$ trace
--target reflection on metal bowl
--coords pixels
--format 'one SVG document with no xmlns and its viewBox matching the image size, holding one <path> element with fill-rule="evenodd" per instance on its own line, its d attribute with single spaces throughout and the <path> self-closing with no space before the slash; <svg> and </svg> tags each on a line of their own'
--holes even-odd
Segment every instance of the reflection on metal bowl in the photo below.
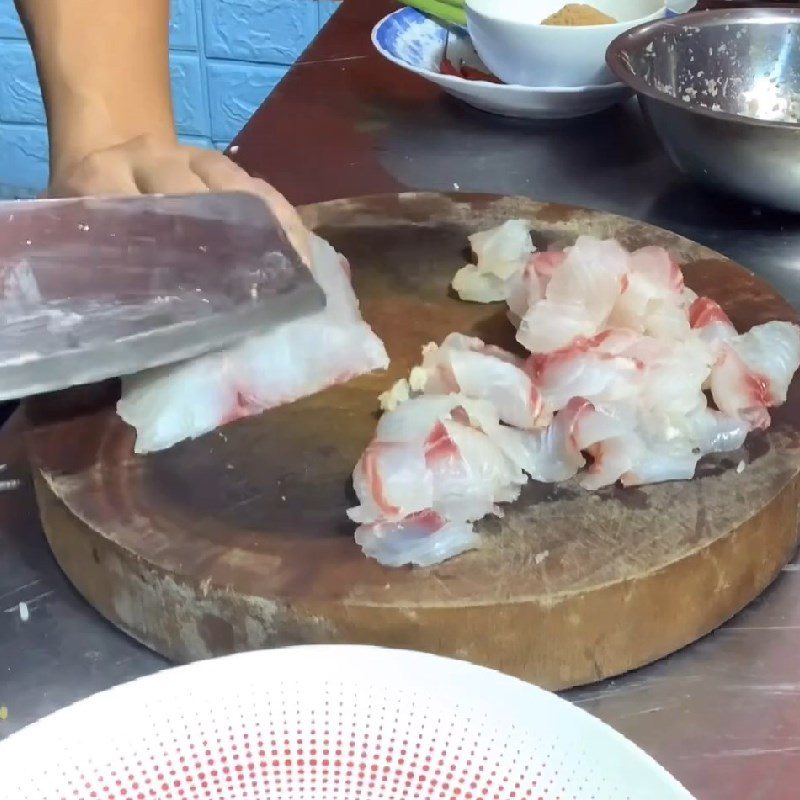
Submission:
<svg viewBox="0 0 800 800">
<path fill-rule="evenodd" d="M 636 91 L 642 108 L 674 162 L 689 175 L 706 184 L 757 203 L 800 213 L 800 8 L 712 10 L 642 25 L 618 37 L 607 50 L 607 64 L 617 78 Z"/>
</svg>

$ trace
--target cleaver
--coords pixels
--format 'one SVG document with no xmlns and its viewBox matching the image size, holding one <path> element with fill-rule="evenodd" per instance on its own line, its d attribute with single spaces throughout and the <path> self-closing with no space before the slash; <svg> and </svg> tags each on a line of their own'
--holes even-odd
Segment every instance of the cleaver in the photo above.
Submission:
<svg viewBox="0 0 800 800">
<path fill-rule="evenodd" d="M 240 193 L 33 200 L 0 202 L 0 400 L 14 399 L 125 375 L 198 356 L 324 308 L 325 296 L 270 209 L 255 195 Z"/>
</svg>

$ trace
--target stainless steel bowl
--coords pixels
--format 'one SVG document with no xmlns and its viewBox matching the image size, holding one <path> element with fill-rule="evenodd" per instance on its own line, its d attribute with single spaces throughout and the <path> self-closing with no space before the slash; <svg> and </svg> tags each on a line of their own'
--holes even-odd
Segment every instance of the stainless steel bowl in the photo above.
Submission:
<svg viewBox="0 0 800 800">
<path fill-rule="evenodd" d="M 635 90 L 642 108 L 674 162 L 689 175 L 706 184 L 754 202 L 800 213 L 800 14 L 800 8 L 778 9 L 770 8 L 703 11 L 639 26 L 614 39 L 606 54 L 608 66 L 618 79 Z"/>
</svg>

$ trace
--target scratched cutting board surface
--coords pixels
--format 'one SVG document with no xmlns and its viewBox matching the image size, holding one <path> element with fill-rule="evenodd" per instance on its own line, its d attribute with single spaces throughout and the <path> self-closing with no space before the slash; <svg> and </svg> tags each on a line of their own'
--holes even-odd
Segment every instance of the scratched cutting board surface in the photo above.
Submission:
<svg viewBox="0 0 800 800">
<path fill-rule="evenodd" d="M 344 511 L 355 502 L 348 476 L 376 426 L 377 394 L 417 363 L 421 345 L 457 330 L 511 348 L 514 334 L 501 306 L 464 304 L 450 295 L 447 283 L 466 258 L 466 235 L 513 217 L 530 218 L 537 246 L 570 244 L 580 233 L 617 237 L 627 246 L 666 245 L 683 265 L 688 285 L 720 302 L 740 330 L 771 319 L 795 319 L 791 308 L 762 281 L 716 253 L 661 229 L 602 213 L 511 198 L 414 194 L 332 202 L 303 209 L 306 221 L 349 258 L 364 316 L 386 343 L 393 364 L 388 373 L 368 376 L 144 458 L 133 454 L 134 433 L 114 414 L 114 384 L 30 402 L 32 456 L 37 469 L 37 491 L 46 534 L 60 565 L 89 602 L 124 630 L 174 660 L 187 660 L 249 648 L 304 642 L 356 642 L 419 649 L 469 659 L 556 689 L 586 683 L 640 666 L 686 645 L 718 626 L 760 593 L 789 559 L 797 543 L 798 471 L 800 467 L 800 391 L 796 380 L 770 431 L 750 436 L 743 451 L 704 460 L 694 481 L 588 493 L 571 483 L 557 487 L 531 483 L 501 519 L 484 520 L 485 547 L 432 569 L 386 569 L 362 556 Z"/>
</svg>

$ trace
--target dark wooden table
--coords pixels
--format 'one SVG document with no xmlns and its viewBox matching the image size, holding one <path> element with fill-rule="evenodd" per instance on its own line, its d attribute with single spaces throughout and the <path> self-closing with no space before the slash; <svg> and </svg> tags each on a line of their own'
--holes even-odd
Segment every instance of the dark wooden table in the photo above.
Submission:
<svg viewBox="0 0 800 800">
<path fill-rule="evenodd" d="M 794 305 L 800 309 L 800 219 L 705 194 L 679 175 L 661 151 L 633 103 L 584 120 L 555 124 L 520 123 L 485 115 L 451 101 L 433 87 L 383 61 L 370 49 L 369 28 L 392 7 L 386 0 L 345 0 L 344 6 L 238 138 L 236 158 L 251 171 L 274 182 L 295 204 L 373 192 L 427 189 L 497 192 L 590 206 L 642 219 L 672 229 L 725 253 L 772 281 Z M 670 658 L 618 680 L 570 693 L 569 698 L 608 722 L 650 752 L 703 800 L 797 800 L 800 768 L 800 564 L 793 563 L 766 594 L 719 631 Z M 165 663 L 109 626 L 73 592 L 50 558 L 40 530 L 20 441 L 12 422 L 0 436 L 0 462 L 10 465 L 0 477 L 20 478 L 20 488 L 0 492 L 0 706 L 8 706 L 8 720 L 0 722 L 0 737 L 48 712 L 105 687 L 162 668 Z M 22 621 L 18 602 L 27 601 L 31 618 Z"/>
</svg>

